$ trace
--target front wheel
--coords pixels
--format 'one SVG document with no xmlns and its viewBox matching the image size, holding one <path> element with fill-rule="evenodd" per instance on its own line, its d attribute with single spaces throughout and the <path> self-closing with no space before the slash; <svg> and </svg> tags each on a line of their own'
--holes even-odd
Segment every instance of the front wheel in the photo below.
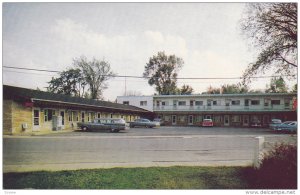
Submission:
<svg viewBox="0 0 300 195">
<path fill-rule="evenodd" d="M 88 129 L 88 128 L 84 126 L 85 127 L 82 127 L 83 132 L 84 131 L 87 131 Z"/>
</svg>

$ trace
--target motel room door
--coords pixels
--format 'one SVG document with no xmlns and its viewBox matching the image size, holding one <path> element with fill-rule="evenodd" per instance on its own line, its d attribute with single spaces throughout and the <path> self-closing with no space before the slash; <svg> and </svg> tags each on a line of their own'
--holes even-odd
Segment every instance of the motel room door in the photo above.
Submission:
<svg viewBox="0 0 300 195">
<path fill-rule="evenodd" d="M 61 122 L 62 126 L 62 129 L 64 129 L 65 121 L 65 111 L 63 110 L 60 111 L 60 115 L 62 118 L 62 124 Z"/>
<path fill-rule="evenodd" d="M 34 108 L 33 111 L 33 129 L 31 130 L 35 131 L 38 131 L 40 128 L 40 109 L 38 108 Z"/>
<path fill-rule="evenodd" d="M 172 125 L 176 125 L 177 123 L 177 116 L 176 115 L 172 115 Z"/>
<path fill-rule="evenodd" d="M 193 115 L 189 115 L 188 120 L 188 125 L 193 125 Z"/>
<path fill-rule="evenodd" d="M 224 126 L 229 126 L 229 115 L 224 115 Z"/>
<path fill-rule="evenodd" d="M 243 115 L 243 126 L 249 126 L 249 115 Z"/>
</svg>

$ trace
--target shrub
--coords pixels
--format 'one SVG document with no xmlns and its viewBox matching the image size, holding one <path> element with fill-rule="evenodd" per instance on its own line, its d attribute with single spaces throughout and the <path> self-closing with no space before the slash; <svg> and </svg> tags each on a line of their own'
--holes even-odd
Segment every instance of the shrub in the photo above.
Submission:
<svg viewBox="0 0 300 195">
<path fill-rule="evenodd" d="M 254 185 L 253 187 L 256 188 L 282 189 L 297 189 L 297 146 L 285 144 L 281 143 L 283 144 L 276 145 L 272 150 L 265 154 L 265 156 L 261 163 L 261 167 L 254 171 L 254 175 L 253 179 L 256 181 L 252 181 Z"/>
</svg>

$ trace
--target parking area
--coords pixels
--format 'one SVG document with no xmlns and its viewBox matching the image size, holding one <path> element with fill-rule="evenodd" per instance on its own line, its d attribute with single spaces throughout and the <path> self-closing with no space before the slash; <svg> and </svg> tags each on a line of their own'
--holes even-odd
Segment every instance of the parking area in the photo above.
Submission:
<svg viewBox="0 0 300 195">
<path fill-rule="evenodd" d="M 255 137 L 259 136 L 263 136 L 267 142 L 278 143 L 282 142 L 293 143 L 297 142 L 297 136 L 290 134 L 279 134 L 269 130 L 261 128 L 257 129 L 247 128 L 223 128 L 215 127 L 211 128 L 189 127 L 161 127 L 159 128 L 133 128 L 126 132 L 113 133 L 105 132 L 84 132 L 80 131 L 66 132 L 36 136 L 28 136 L 18 137 L 14 136 L 4 137 L 3 142 L 3 168 L 4 172 L 9 172 L 47 170 L 85 169 L 94 168 L 127 167 L 162 166 L 181 166 L 185 165 L 194 166 L 247 166 L 252 165 L 255 145 Z"/>
<path fill-rule="evenodd" d="M 258 136 L 262 135 L 266 136 L 273 135 L 284 135 L 288 133 L 281 133 L 277 131 L 271 130 L 267 128 L 245 128 L 223 127 L 192 127 L 170 126 L 162 126 L 158 128 L 142 128 L 134 127 L 136 128 L 131 128 L 125 131 L 121 131 L 117 133 L 111 133 L 108 131 L 86 132 L 85 131 L 77 130 L 70 132 L 55 134 L 47 134 L 42 136 L 171 136 L 194 135 L 219 135 L 217 136 L 226 135 L 230 135 L 234 136 L 243 135 Z"/>
</svg>

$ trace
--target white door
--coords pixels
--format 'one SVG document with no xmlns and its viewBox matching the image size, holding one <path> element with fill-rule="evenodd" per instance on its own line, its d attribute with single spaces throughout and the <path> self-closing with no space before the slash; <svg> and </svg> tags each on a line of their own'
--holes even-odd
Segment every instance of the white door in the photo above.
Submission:
<svg viewBox="0 0 300 195">
<path fill-rule="evenodd" d="M 188 121 L 188 125 L 193 125 L 193 115 L 189 115 Z"/>
<path fill-rule="evenodd" d="M 64 129 L 65 121 L 65 111 L 63 110 L 60 111 L 60 115 L 62 118 L 62 129 Z"/>
<path fill-rule="evenodd" d="M 33 131 L 38 131 L 40 128 L 40 109 L 38 108 L 34 108 L 33 111 Z"/>
<path fill-rule="evenodd" d="M 177 121 L 177 116 L 176 115 L 172 115 L 172 125 L 176 125 Z"/>
<path fill-rule="evenodd" d="M 224 126 L 229 126 L 229 115 L 224 115 Z"/>
</svg>

